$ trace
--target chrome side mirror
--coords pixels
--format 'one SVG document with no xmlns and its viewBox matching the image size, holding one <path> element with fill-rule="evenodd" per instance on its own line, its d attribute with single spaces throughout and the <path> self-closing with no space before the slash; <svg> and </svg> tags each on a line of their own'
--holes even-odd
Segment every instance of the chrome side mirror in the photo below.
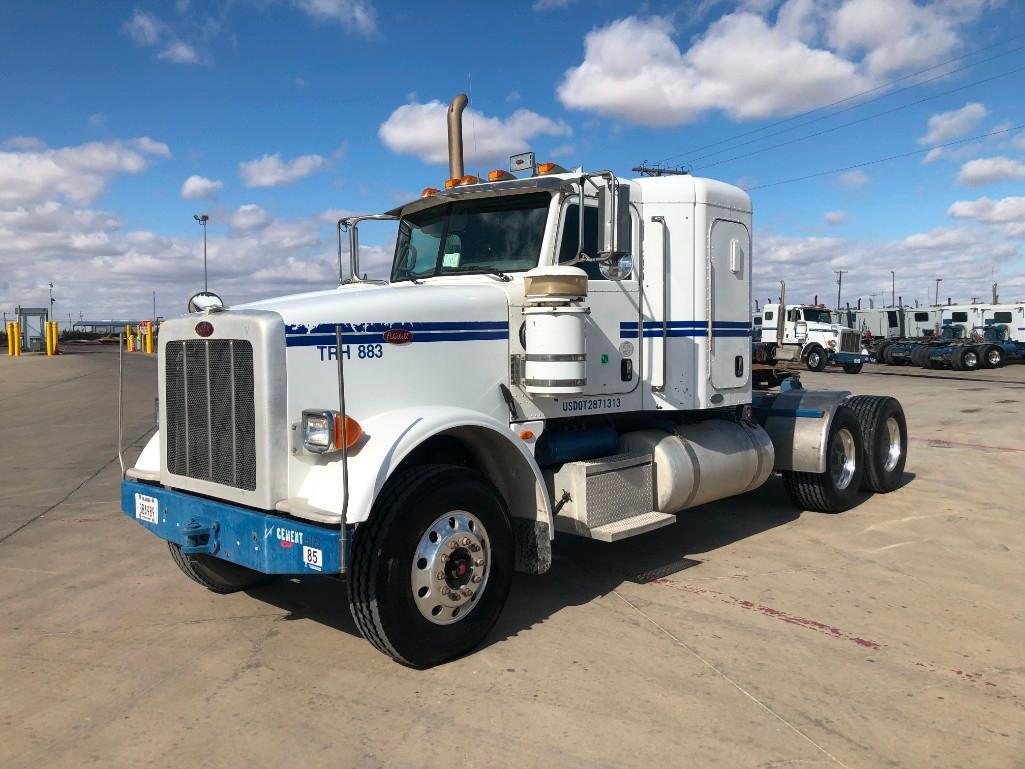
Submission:
<svg viewBox="0 0 1025 769">
<path fill-rule="evenodd" d="M 615 259 L 632 251 L 629 185 L 613 177 L 600 187 L 598 193 L 598 257 Z"/>
<path fill-rule="evenodd" d="M 630 278 L 632 274 L 634 265 L 634 261 L 631 254 L 621 254 L 623 255 L 609 257 L 608 259 L 599 263 L 599 269 L 604 278 L 611 280 L 625 280 Z"/>
<path fill-rule="evenodd" d="M 224 309 L 224 302 L 217 294 L 205 291 L 194 295 L 189 299 L 188 306 L 189 313 L 204 312 L 216 312 Z"/>
</svg>

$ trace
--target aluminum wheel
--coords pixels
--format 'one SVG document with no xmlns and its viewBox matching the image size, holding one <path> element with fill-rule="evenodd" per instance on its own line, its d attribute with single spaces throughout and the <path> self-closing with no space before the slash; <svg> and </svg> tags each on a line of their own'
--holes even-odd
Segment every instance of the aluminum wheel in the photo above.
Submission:
<svg viewBox="0 0 1025 769">
<path fill-rule="evenodd" d="M 486 529 L 478 518 L 467 511 L 457 510 L 438 517 L 426 530 L 415 551 L 411 568 L 411 585 L 414 602 L 422 615 L 433 624 L 446 625 L 456 622 L 468 615 L 486 588 L 491 564 L 491 548 Z"/>
<path fill-rule="evenodd" d="M 813 368 L 817 368 L 821 361 L 821 355 L 817 352 L 813 351 L 813 352 L 809 354 L 808 359 L 809 366 Z"/>
<path fill-rule="evenodd" d="M 836 490 L 844 490 L 849 486 L 856 472 L 856 444 L 851 431 L 845 428 L 836 432 L 830 450 L 829 467 Z"/>
<path fill-rule="evenodd" d="M 990 348 L 987 353 L 987 361 L 990 367 L 998 367 L 1002 360 L 1002 352 L 995 348 Z"/>
<path fill-rule="evenodd" d="M 974 370 L 978 365 L 978 356 L 973 350 L 966 350 L 962 357 L 963 367 L 969 370 Z"/>
<path fill-rule="evenodd" d="M 889 417 L 885 424 L 889 446 L 884 465 L 885 471 L 890 472 L 897 466 L 902 454 L 902 450 L 900 428 L 898 421 L 893 417 Z"/>
</svg>

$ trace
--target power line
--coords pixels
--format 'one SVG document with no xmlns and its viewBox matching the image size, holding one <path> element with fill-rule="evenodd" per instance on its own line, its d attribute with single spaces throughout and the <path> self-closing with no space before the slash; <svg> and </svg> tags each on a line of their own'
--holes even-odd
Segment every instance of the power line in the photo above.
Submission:
<svg viewBox="0 0 1025 769">
<path fill-rule="evenodd" d="M 1025 50 L 1025 46 L 1021 46 L 993 57 L 958 68 L 918 82 L 912 85 L 889 92 L 873 99 L 869 99 L 859 103 L 817 118 L 812 119 L 759 137 L 690 159 L 693 162 L 734 150 L 755 143 L 813 124 L 862 107 L 875 102 L 938 80 L 943 79 L 951 75 L 994 60 L 998 57 Z M 923 100 L 927 100 L 954 92 L 969 86 L 964 86 L 952 90 L 938 93 Z M 877 113 L 881 115 L 888 114 L 895 109 Z M 912 106 L 922 101 L 916 101 L 904 106 Z"/>
<path fill-rule="evenodd" d="M 975 136 L 968 137 L 907 152 L 867 161 L 852 165 L 760 185 L 744 188 L 747 192 L 821 177 L 904 158 L 928 152 L 935 149 L 939 149 L 1003 134 L 1025 128 L 1025 123 Z"/>
<path fill-rule="evenodd" d="M 929 67 L 897 78 L 881 85 L 771 123 L 707 144 L 699 146 L 694 149 L 671 155 L 657 162 L 659 164 L 680 156 L 710 148 L 758 133 L 845 103 L 890 87 L 907 79 L 917 77 L 947 65 L 1001 46 L 1025 36 L 1023 34 L 1013 36 L 992 45 L 979 48 L 957 57 L 952 58 Z M 938 78 L 931 78 L 865 101 L 831 114 L 837 114 L 903 91 L 912 89 Z M 1022 49 L 1019 47 L 1002 53 L 990 58 L 961 67 L 942 74 L 936 77 L 942 78 Z M 828 115 L 816 120 L 826 119 Z"/>
<path fill-rule="evenodd" d="M 944 96 L 971 88 L 1025 70 L 1025 65 L 995 75 L 944 91 L 876 113 L 791 139 L 697 167 L 695 170 L 701 170 L 732 162 L 813 138 L 838 130 L 901 111 Z"/>
</svg>

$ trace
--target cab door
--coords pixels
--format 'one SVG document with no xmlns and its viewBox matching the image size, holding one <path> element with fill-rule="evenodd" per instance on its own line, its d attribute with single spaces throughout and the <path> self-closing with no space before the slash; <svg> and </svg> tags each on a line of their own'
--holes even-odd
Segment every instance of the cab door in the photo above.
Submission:
<svg viewBox="0 0 1025 769">
<path fill-rule="evenodd" d="M 587 304 L 591 311 L 585 320 L 586 384 L 582 394 L 594 396 L 629 393 L 637 387 L 640 375 L 638 363 L 641 343 L 638 333 L 641 315 L 636 263 L 633 273 L 623 280 L 609 280 L 604 277 L 598 262 L 583 262 L 575 264 L 589 275 Z M 559 262 L 566 263 L 577 257 L 579 236 L 578 203 L 572 202 L 564 206 L 560 219 Z M 596 201 L 586 201 L 585 206 L 585 253 L 594 254 L 597 250 L 598 211 Z M 636 227 L 631 216 L 631 242 L 633 253 L 637 254 Z M 627 338 L 623 338 L 624 328 L 628 329 Z"/>
<path fill-rule="evenodd" d="M 712 225 L 709 241 L 708 268 L 708 296 L 711 303 L 707 327 L 710 380 L 715 389 L 731 389 L 745 387 L 749 378 L 751 353 L 750 298 L 749 272 L 750 268 L 751 238 L 747 227 L 742 223 L 718 218 Z"/>
</svg>

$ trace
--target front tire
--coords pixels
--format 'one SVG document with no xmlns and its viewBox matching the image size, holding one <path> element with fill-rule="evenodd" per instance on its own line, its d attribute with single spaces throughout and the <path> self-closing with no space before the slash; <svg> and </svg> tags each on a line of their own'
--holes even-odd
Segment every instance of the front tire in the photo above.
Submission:
<svg viewBox="0 0 1025 769">
<path fill-rule="evenodd" d="M 215 593 L 224 594 L 247 590 L 262 586 L 274 581 L 275 576 L 262 573 L 209 555 L 201 554 L 194 555 L 182 553 L 180 544 L 168 542 L 169 549 L 172 559 L 179 569 L 191 579 Z"/>
<path fill-rule="evenodd" d="M 838 408 L 832 419 L 827 440 L 827 467 L 825 473 L 812 473 L 792 471 L 784 471 L 783 476 L 786 489 L 794 503 L 803 509 L 831 513 L 844 512 L 855 505 L 864 473 L 864 454 L 862 433 L 857 415 L 845 405 Z"/>
<path fill-rule="evenodd" d="M 820 372 L 825 369 L 828 361 L 826 354 L 823 348 L 815 344 L 807 353 L 805 359 L 806 366 L 809 371 Z"/>
<path fill-rule="evenodd" d="M 864 364 L 859 362 L 860 363 L 847 363 L 843 365 L 843 369 L 845 373 L 850 374 L 857 374 L 861 373 Z"/>
<path fill-rule="evenodd" d="M 847 400 L 847 405 L 857 417 L 861 428 L 864 444 L 865 470 L 861 483 L 862 490 L 887 493 L 899 487 L 906 462 L 908 442 L 906 419 L 901 404 L 896 399 L 886 396 L 857 396 Z"/>
<path fill-rule="evenodd" d="M 374 505 L 369 520 L 356 530 L 349 586 L 349 603 L 357 626 L 371 644 L 400 663 L 417 668 L 431 667 L 461 656 L 478 646 L 494 626 L 506 601 L 513 573 L 513 542 L 509 517 L 504 501 L 491 484 L 473 470 L 451 465 L 428 465 L 408 469 L 391 478 Z"/>
</svg>

